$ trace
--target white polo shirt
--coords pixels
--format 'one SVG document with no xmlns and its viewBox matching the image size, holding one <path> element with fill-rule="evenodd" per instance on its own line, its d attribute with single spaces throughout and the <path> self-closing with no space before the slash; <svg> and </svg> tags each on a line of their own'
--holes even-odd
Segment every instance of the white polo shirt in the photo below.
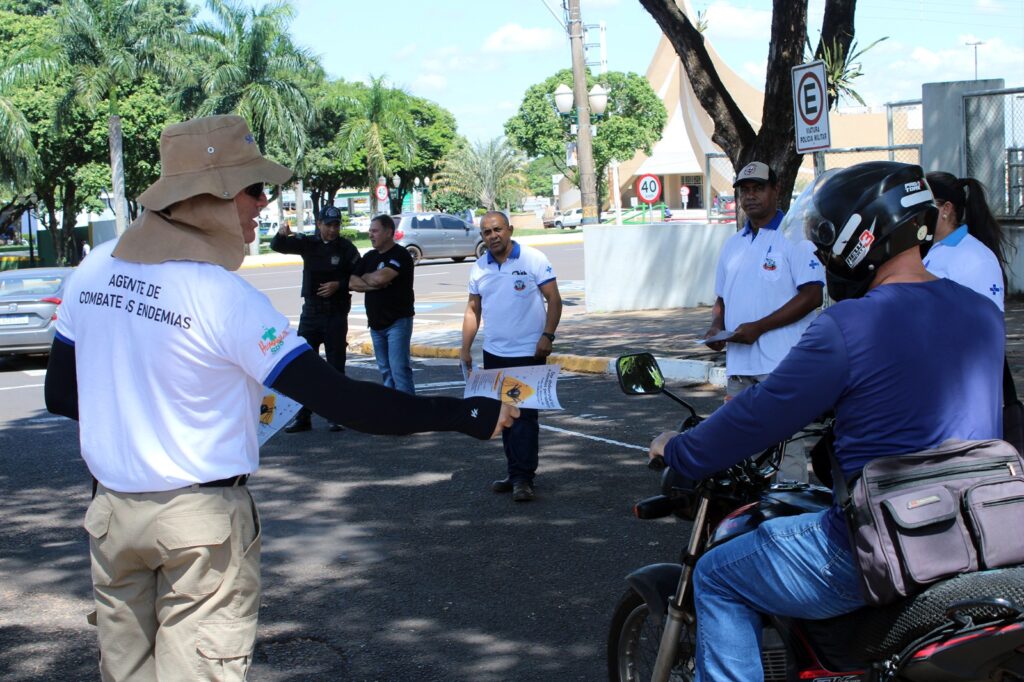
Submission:
<svg viewBox="0 0 1024 682">
<path fill-rule="evenodd" d="M 754 234 L 748 221 L 742 230 L 731 237 L 722 248 L 717 267 L 715 292 L 725 303 L 725 327 L 734 331 L 739 325 L 760 319 L 779 309 L 797 294 L 799 287 L 813 283 L 824 284 L 824 269 L 815 254 L 813 244 L 808 240 L 791 241 L 778 228 L 785 214 L 778 210 L 774 219 Z M 771 373 L 797 341 L 817 313 L 813 311 L 799 321 L 763 334 L 755 344 L 727 343 L 726 375 L 758 375 Z"/>
<path fill-rule="evenodd" d="M 926 255 L 924 262 L 926 269 L 937 277 L 949 279 L 975 291 L 996 304 L 1000 311 L 1004 311 L 1004 295 L 1003 274 L 997 257 L 990 249 L 968 232 L 967 224 L 962 226 L 932 246 Z"/>
<path fill-rule="evenodd" d="M 263 294 L 235 274 L 217 265 L 179 260 L 153 266 L 112 258 L 114 240 L 94 248 L 70 279 L 58 314 L 57 335 L 75 348 L 78 390 L 81 451 L 91 473 L 107 488 L 126 493 L 163 491 L 254 472 L 258 466 L 257 422 L 264 383 L 270 385 L 291 359 L 309 348 Z"/>
<path fill-rule="evenodd" d="M 488 251 L 485 257 L 476 260 L 470 272 L 468 290 L 470 294 L 480 295 L 484 332 L 483 349 L 491 354 L 506 357 L 525 357 L 534 355 L 546 321 L 545 300 L 540 290 L 541 286 L 556 279 L 552 266 L 545 255 L 538 250 L 512 241 L 512 251 L 504 263 L 498 263 Z"/>
</svg>

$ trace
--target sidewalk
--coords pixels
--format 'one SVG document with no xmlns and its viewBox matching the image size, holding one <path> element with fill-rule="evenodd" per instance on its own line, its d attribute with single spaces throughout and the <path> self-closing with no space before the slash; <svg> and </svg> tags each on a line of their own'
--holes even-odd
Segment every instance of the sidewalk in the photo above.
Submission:
<svg viewBox="0 0 1024 682">
<path fill-rule="evenodd" d="M 710 318 L 710 307 L 606 313 L 587 313 L 583 290 L 562 290 L 563 314 L 550 362 L 559 364 L 568 371 L 595 373 L 614 373 L 614 359 L 623 354 L 647 351 L 657 356 L 667 379 L 676 382 L 724 386 L 724 352 L 712 351 L 702 344 L 695 343 L 706 331 Z M 415 326 L 412 337 L 413 356 L 426 357 L 458 358 L 461 344 L 461 319 L 450 323 Z M 1019 393 L 1024 393 L 1024 297 L 1011 297 L 1006 301 L 1007 354 Z M 563 233 L 525 237 L 518 241 L 532 245 L 582 243 L 581 232 Z M 350 351 L 373 356 L 368 331 L 350 330 Z M 292 257 L 271 254 L 247 258 L 243 267 L 260 267 L 292 263 Z M 474 358 L 480 358 L 480 333 L 474 346 Z"/>
</svg>

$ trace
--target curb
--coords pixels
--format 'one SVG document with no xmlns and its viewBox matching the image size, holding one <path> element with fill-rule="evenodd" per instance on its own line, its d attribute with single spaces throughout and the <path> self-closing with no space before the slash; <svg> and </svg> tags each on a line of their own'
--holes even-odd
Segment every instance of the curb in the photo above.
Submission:
<svg viewBox="0 0 1024 682">
<path fill-rule="evenodd" d="M 725 368 L 708 361 L 667 358 L 656 358 L 666 379 L 689 385 L 710 384 L 719 387 L 725 387 Z M 552 354 L 548 359 L 550 363 L 559 365 L 567 371 L 592 374 L 616 374 L 615 358 L 600 356 L 584 356 L 572 354 Z M 411 355 L 415 357 L 457 359 L 460 355 L 460 349 L 453 347 L 435 346 L 413 343 L 410 347 Z M 372 341 L 363 341 L 350 345 L 349 350 L 370 357 L 374 356 Z"/>
</svg>

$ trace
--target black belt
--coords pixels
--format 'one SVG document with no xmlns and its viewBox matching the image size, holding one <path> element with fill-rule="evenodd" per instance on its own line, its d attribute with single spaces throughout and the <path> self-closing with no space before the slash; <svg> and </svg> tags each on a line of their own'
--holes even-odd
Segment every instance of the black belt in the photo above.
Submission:
<svg viewBox="0 0 1024 682">
<path fill-rule="evenodd" d="M 245 486 L 249 478 L 250 474 L 245 474 L 223 479 L 202 483 L 194 484 L 201 488 L 206 487 L 230 487 Z M 98 481 L 92 476 L 92 497 L 95 498 L 98 487 Z"/>
<path fill-rule="evenodd" d="M 228 487 L 245 486 L 250 475 L 246 474 L 247 475 L 239 475 L 232 477 L 198 484 L 199 488 L 208 487 Z"/>
</svg>

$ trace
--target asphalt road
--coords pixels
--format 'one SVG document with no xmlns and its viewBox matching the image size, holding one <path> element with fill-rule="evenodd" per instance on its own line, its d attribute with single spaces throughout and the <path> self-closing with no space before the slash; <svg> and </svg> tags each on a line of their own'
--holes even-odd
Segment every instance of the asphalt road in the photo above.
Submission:
<svg viewBox="0 0 1024 682">
<path fill-rule="evenodd" d="M 654 434 L 679 422 L 679 411 L 662 397 L 626 398 L 608 376 L 564 375 L 558 390 L 564 410 L 542 414 L 541 459 L 535 502 L 519 504 L 489 491 L 489 482 L 505 473 L 500 441 L 480 442 L 459 435 L 427 434 L 401 438 L 372 437 L 354 432 L 330 433 L 318 417 L 312 433 L 276 435 L 261 451 L 261 471 L 249 482 L 262 512 L 264 593 L 252 680 L 259 682 L 313 680 L 553 680 L 595 680 L 603 678 L 606 624 L 629 571 L 648 562 L 676 560 L 685 538 L 684 523 L 640 522 L 630 515 L 632 503 L 657 491 L 657 475 L 646 469 L 644 447 Z M 87 539 L 80 525 L 89 499 L 88 473 L 79 457 L 75 423 L 46 413 L 41 396 L 46 364 L 38 359 L 0 359 L 0 619 L 0 679 L 16 681 L 97 680 L 95 634 L 85 621 L 91 602 Z M 457 290 L 456 310 L 461 311 L 467 265 L 436 263 L 417 271 L 419 299 L 437 301 Z M 459 395 L 461 374 L 452 360 L 415 361 L 415 378 L 422 394 Z M 266 289 L 297 284 L 282 268 L 244 273 Z M 370 358 L 352 358 L 350 375 L 375 382 L 378 375 Z M 683 390 L 706 414 L 718 404 L 717 394 Z M 551 250 L 561 279 L 573 268 L 569 248 Z M 267 291 L 291 298 L 297 314 L 297 290 Z M 452 275 L 422 276 L 444 268 Z"/>
</svg>

